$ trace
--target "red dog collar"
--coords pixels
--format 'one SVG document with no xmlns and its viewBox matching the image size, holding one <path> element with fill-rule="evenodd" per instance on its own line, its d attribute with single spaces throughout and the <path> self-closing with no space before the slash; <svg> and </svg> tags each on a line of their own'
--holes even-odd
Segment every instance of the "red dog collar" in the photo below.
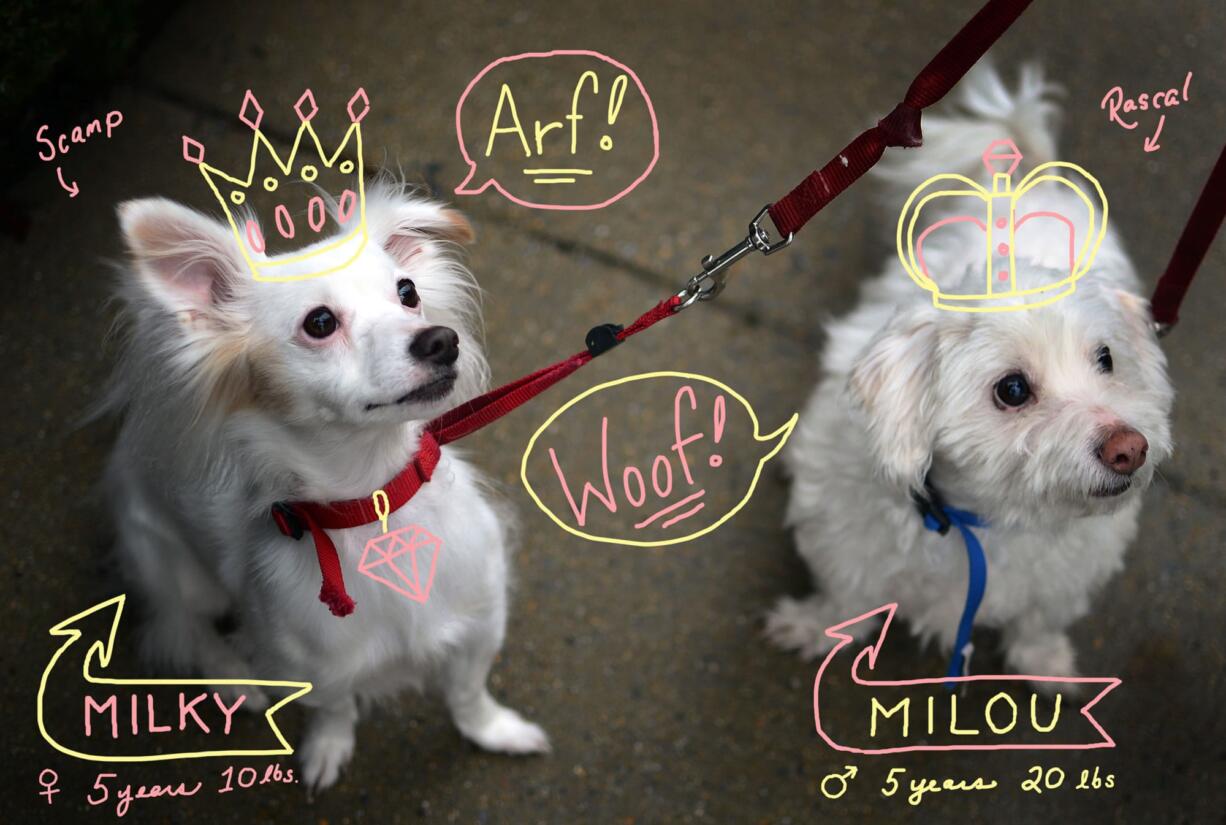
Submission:
<svg viewBox="0 0 1226 825">
<path fill-rule="evenodd" d="M 371 497 L 322 504 L 307 502 L 278 502 L 272 506 L 272 517 L 283 534 L 298 540 L 309 530 L 313 538 L 322 576 L 322 585 L 319 597 L 338 618 L 353 613 L 355 605 L 345 588 L 342 569 L 335 545 L 325 531 L 358 527 L 380 521 Z M 410 500 L 423 485 L 429 481 L 441 455 L 440 445 L 428 430 L 422 434 L 418 451 L 401 472 L 381 488 L 388 497 L 389 511 L 394 512 Z"/>
</svg>

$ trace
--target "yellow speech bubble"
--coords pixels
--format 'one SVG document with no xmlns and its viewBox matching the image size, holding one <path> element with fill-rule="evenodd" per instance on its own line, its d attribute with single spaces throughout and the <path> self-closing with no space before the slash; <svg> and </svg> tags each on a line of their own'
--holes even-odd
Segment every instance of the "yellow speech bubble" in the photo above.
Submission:
<svg viewBox="0 0 1226 825">
<path fill-rule="evenodd" d="M 91 663 L 97 658 L 100 669 L 108 667 L 127 595 L 121 594 L 91 607 L 59 623 L 50 629 L 49 634 L 67 638 L 52 656 L 41 677 L 37 698 L 37 722 L 42 737 L 55 749 L 69 756 L 84 760 L 102 762 L 144 762 L 207 757 L 288 755 L 294 752 L 275 722 L 274 714 L 284 706 L 306 694 L 313 688 L 309 682 L 222 678 L 176 679 L 131 679 L 99 677 L 92 674 Z M 102 754 L 79 751 L 62 744 L 47 730 L 44 707 L 44 698 L 48 683 L 58 662 L 85 634 L 75 626 L 92 615 L 113 608 L 114 612 L 107 640 L 93 640 L 84 654 L 80 674 L 85 684 L 113 686 L 136 689 L 161 686 L 199 686 L 212 687 L 221 685 L 281 688 L 289 688 L 293 691 L 264 712 L 265 720 L 281 747 L 248 749 L 234 748 L 189 752 L 134 754 Z"/>
<path fill-rule="evenodd" d="M 715 530 L 742 509 L 751 498 L 765 464 L 781 450 L 796 425 L 798 414 L 770 433 L 762 434 L 756 413 L 745 398 L 725 384 L 708 376 L 676 371 L 658 371 L 624 377 L 592 387 L 560 406 L 536 431 L 529 441 L 521 459 L 521 480 L 535 504 L 561 528 L 589 541 L 644 547 L 666 546 L 686 542 Z M 554 447 L 546 446 L 556 482 L 569 507 L 560 515 L 546 504 L 529 478 L 528 470 L 531 454 L 553 424 L 588 397 L 635 382 L 670 382 L 678 388 L 672 396 L 672 440 L 645 469 L 629 463 L 621 469 L 620 485 L 614 484 L 608 457 L 609 415 L 603 417 L 601 427 L 599 485 L 578 477 L 572 464 L 569 475 Z M 711 520 L 703 479 L 713 472 L 736 472 L 723 455 L 742 435 L 736 421 L 729 421 L 728 398 L 741 405 L 752 428 L 750 444 L 770 446 L 764 455 L 755 456 L 756 465 L 742 498 Z M 631 513 L 633 537 L 595 534 L 586 529 L 589 515 L 597 512 L 600 506 L 606 515 Z M 684 523 L 685 535 L 664 535 L 675 525 Z M 702 401 L 693 387 L 705 384 Z M 697 460 L 706 452 L 706 461 Z"/>
</svg>

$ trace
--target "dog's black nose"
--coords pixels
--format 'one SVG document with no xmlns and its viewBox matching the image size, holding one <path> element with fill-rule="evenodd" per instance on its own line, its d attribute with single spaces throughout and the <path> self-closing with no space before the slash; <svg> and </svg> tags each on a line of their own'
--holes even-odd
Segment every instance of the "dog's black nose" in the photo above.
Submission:
<svg viewBox="0 0 1226 825">
<path fill-rule="evenodd" d="M 443 326 L 432 326 L 418 333 L 409 346 L 409 353 L 419 360 L 443 366 L 452 365 L 458 359 L 458 335 L 454 330 Z"/>
</svg>

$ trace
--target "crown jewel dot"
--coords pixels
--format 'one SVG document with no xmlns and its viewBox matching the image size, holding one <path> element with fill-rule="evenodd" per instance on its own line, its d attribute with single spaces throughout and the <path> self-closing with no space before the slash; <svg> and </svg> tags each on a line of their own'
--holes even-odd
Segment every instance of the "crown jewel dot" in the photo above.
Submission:
<svg viewBox="0 0 1226 825">
<path fill-rule="evenodd" d="M 191 163 L 198 165 L 202 163 L 204 159 L 205 151 L 204 146 L 195 140 L 185 135 L 183 137 L 183 155 L 184 159 Z"/>
<path fill-rule="evenodd" d="M 239 117 L 244 123 L 254 130 L 258 130 L 264 114 L 262 107 L 259 104 L 251 90 L 247 90 L 245 94 L 242 106 L 240 110 Z"/>
<path fill-rule="evenodd" d="M 300 119 L 304 123 L 311 121 L 318 111 L 318 107 L 311 89 L 306 89 L 295 105 L 294 108 Z"/>
<path fill-rule="evenodd" d="M 352 122 L 357 123 L 361 121 L 369 111 L 370 107 L 368 98 L 364 88 L 359 88 L 355 93 L 348 103 L 347 109 Z M 355 112 L 355 104 L 361 104 L 361 110 Z"/>
</svg>

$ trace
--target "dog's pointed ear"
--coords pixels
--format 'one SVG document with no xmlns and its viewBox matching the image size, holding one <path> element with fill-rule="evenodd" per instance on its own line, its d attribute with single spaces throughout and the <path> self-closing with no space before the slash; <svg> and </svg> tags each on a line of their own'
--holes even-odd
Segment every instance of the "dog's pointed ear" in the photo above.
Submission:
<svg viewBox="0 0 1226 825">
<path fill-rule="evenodd" d="M 930 466 L 935 432 L 932 418 L 938 332 L 932 312 L 905 312 L 896 315 L 856 359 L 849 378 L 849 392 L 865 413 L 870 448 L 879 471 L 886 480 L 903 488 L 922 490 L 925 476 Z"/>
<path fill-rule="evenodd" d="M 118 209 L 123 236 L 134 259 L 138 285 L 142 292 L 172 314 L 219 323 L 224 317 L 224 305 L 232 300 L 246 278 L 246 266 L 230 230 L 223 224 L 201 213 L 167 199 L 152 198 L 124 202 Z"/>
<path fill-rule="evenodd" d="M 394 197 L 382 198 L 376 195 L 370 198 L 367 209 L 368 223 L 372 239 L 381 246 L 403 266 L 425 240 L 437 240 L 466 245 L 475 241 L 475 233 L 469 221 L 458 211 L 430 200 L 408 197 Z"/>
</svg>

